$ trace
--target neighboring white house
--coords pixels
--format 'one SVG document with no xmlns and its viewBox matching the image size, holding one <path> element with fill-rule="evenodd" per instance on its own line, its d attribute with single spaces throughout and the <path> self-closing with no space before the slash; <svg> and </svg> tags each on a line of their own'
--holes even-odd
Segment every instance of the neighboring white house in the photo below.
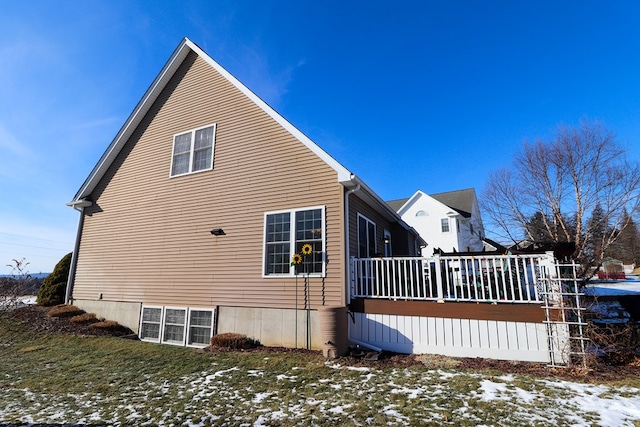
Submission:
<svg viewBox="0 0 640 427">
<path fill-rule="evenodd" d="M 408 224 L 413 227 L 429 245 L 421 250 L 423 256 L 431 256 L 435 250 L 439 249 L 445 252 L 474 252 L 483 250 L 484 228 L 474 188 L 466 189 L 429 195 L 419 190 L 409 198 L 395 200 L 387 202 L 401 217 Z"/>
</svg>

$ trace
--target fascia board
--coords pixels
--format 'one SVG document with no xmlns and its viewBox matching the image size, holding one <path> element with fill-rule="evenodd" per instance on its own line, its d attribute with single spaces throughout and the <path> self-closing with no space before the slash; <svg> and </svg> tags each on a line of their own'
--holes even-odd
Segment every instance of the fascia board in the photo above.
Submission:
<svg viewBox="0 0 640 427">
<path fill-rule="evenodd" d="M 208 55 L 194 43 L 187 39 L 186 44 L 211 66 L 251 100 L 273 119 L 301 142 L 327 164 L 335 170 L 338 175 L 338 182 L 349 185 L 347 184 L 352 181 L 353 174 L 349 171 L 325 151 L 321 148 L 270 106 Z"/>
<path fill-rule="evenodd" d="M 70 203 L 73 203 L 88 196 L 93 190 L 105 173 L 131 135 L 135 130 L 184 59 L 188 55 L 190 47 L 188 39 L 185 38 L 174 51 L 170 58 L 152 83 L 127 119 L 97 163 Z"/>
<path fill-rule="evenodd" d="M 136 106 L 127 120 L 78 191 L 71 202 L 87 197 L 93 190 L 97 184 L 145 115 L 189 52 L 193 51 L 209 64 L 278 123 L 282 126 L 327 164 L 336 171 L 338 182 L 348 187 L 352 185 L 354 175 L 278 113 L 219 64 L 188 38 L 184 38 Z"/>
<path fill-rule="evenodd" d="M 420 196 L 424 196 L 426 194 L 421 191 L 422 190 L 417 190 L 397 211 L 398 215 L 402 216 L 406 211 Z"/>
</svg>

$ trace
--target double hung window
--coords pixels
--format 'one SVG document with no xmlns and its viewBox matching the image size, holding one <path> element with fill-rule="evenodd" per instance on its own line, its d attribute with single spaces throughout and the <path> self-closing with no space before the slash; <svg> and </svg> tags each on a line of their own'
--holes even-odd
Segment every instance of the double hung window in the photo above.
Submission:
<svg viewBox="0 0 640 427">
<path fill-rule="evenodd" d="M 171 172 L 171 177 L 212 169 L 213 164 L 216 124 L 178 134 L 174 136 Z"/>
<path fill-rule="evenodd" d="M 272 276 L 293 275 L 297 272 L 291 265 L 293 255 L 297 253 L 302 256 L 302 262 L 298 267 L 297 273 L 307 273 L 318 276 L 324 275 L 325 220 L 324 207 L 316 207 L 265 213 L 265 238 L 264 261 L 264 276 Z M 306 243 L 312 247 L 311 254 L 305 256 L 301 250 Z"/>
<path fill-rule="evenodd" d="M 442 233 L 448 233 L 450 232 L 449 219 L 447 218 L 442 218 L 441 221 L 441 229 Z"/>
</svg>

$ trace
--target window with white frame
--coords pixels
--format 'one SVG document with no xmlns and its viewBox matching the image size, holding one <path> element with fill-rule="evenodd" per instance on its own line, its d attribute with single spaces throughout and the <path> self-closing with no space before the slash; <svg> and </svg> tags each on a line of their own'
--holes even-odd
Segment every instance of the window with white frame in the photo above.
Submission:
<svg viewBox="0 0 640 427">
<path fill-rule="evenodd" d="M 441 230 L 443 233 L 447 233 L 450 232 L 449 219 L 450 218 L 442 218 L 441 221 Z"/>
<path fill-rule="evenodd" d="M 165 308 L 165 312 L 163 320 L 163 334 L 162 343 L 178 344 L 180 345 L 184 344 L 184 339 L 186 320 L 186 309 L 170 308 Z"/>
<path fill-rule="evenodd" d="M 293 254 L 301 254 L 303 261 L 297 268 L 297 273 L 307 273 L 318 276 L 324 275 L 325 221 L 325 207 L 314 207 L 275 212 L 269 212 L 265 214 L 265 231 L 264 270 L 265 276 L 295 275 L 296 271 L 291 265 Z M 310 255 L 302 255 L 302 247 L 306 244 L 311 245 L 312 251 Z"/>
<path fill-rule="evenodd" d="M 210 344 L 210 340 L 212 336 L 213 320 L 213 312 L 210 310 L 194 310 L 189 310 L 189 331 L 187 345 L 200 346 L 206 346 Z"/>
<path fill-rule="evenodd" d="M 140 339 L 144 341 L 160 342 L 179 345 L 196 346 L 200 347 L 209 345 L 213 330 L 214 310 L 197 308 L 155 307 L 143 306 L 140 324 Z"/>
<path fill-rule="evenodd" d="M 209 170 L 213 168 L 213 155 L 214 151 L 216 124 L 181 133 L 174 136 L 170 177 L 178 176 L 201 171 Z"/>
<path fill-rule="evenodd" d="M 160 338 L 162 318 L 162 307 L 143 307 L 142 311 L 140 331 L 140 339 L 142 340 L 159 342 Z"/>
</svg>

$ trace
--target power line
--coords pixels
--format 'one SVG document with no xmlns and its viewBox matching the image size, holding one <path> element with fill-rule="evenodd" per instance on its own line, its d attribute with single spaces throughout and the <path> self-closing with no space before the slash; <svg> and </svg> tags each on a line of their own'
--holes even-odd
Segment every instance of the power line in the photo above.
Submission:
<svg viewBox="0 0 640 427">
<path fill-rule="evenodd" d="M 25 238 L 44 241 L 52 242 L 57 243 L 63 243 L 65 244 L 69 242 L 67 242 L 55 240 L 42 238 L 38 237 L 25 235 L 17 234 L 2 232 L 0 230 L 0 235 L 2 235 L 14 237 Z"/>
<path fill-rule="evenodd" d="M 0 244 L 5 244 L 9 245 L 25 247 L 42 249 L 49 250 L 66 250 L 69 248 L 60 248 L 46 247 L 40 246 L 28 245 L 16 243 L 6 242 L 0 241 Z M 65 242 L 61 242 L 59 243 L 63 243 Z"/>
</svg>

